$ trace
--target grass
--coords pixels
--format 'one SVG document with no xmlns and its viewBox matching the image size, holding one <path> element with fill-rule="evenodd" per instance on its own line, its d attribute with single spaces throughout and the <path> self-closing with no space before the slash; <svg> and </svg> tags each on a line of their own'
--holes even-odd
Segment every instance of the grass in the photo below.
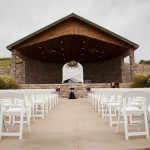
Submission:
<svg viewBox="0 0 150 150">
<path fill-rule="evenodd" d="M 0 58 L 0 67 L 2 67 L 9 66 L 11 63 L 11 58 Z M 22 59 L 18 58 L 16 59 L 16 63 L 21 63 L 22 61 Z"/>
</svg>

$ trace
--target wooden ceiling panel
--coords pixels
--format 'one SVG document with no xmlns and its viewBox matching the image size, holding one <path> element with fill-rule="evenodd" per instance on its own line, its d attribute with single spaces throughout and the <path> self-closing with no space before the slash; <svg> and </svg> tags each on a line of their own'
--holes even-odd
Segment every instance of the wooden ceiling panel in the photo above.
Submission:
<svg viewBox="0 0 150 150">
<path fill-rule="evenodd" d="M 123 47 L 106 42 L 91 38 L 86 36 L 78 35 L 65 35 L 67 36 L 63 36 L 46 41 L 36 44 L 19 49 L 18 51 L 27 57 L 40 61 L 46 62 L 57 63 L 65 63 L 69 61 L 74 60 L 83 63 L 96 62 L 105 61 L 111 59 L 112 59 L 121 55 L 127 50 L 125 47 Z"/>
</svg>

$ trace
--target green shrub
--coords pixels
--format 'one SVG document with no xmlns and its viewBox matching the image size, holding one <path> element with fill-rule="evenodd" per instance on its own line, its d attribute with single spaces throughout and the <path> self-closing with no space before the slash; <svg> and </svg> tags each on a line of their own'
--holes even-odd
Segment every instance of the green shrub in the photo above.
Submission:
<svg viewBox="0 0 150 150">
<path fill-rule="evenodd" d="M 150 87 L 150 73 L 148 74 L 139 74 L 135 76 L 137 77 L 135 77 L 133 82 L 131 86 L 133 88 L 139 88 Z"/>
<path fill-rule="evenodd" d="M 3 79 L 1 77 L 0 80 L 0 89 L 4 89 L 5 87 L 5 83 Z"/>
<path fill-rule="evenodd" d="M 0 82 L 1 80 L 2 84 L 0 83 L 1 84 L 0 89 L 18 89 L 19 87 L 19 86 L 13 78 L 9 76 L 5 75 L 1 75 L 0 78 Z"/>
</svg>

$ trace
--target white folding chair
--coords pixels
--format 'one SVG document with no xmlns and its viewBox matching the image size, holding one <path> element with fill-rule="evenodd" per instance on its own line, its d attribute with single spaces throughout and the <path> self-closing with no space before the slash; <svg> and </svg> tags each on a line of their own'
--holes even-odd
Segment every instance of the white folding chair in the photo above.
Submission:
<svg viewBox="0 0 150 150">
<path fill-rule="evenodd" d="M 22 106 L 18 108 L 15 107 L 15 101 L 16 99 L 20 100 L 24 100 L 24 93 L 22 92 L 14 92 L 8 91 L 4 93 L 1 93 L 0 96 L 1 107 L 0 116 L 0 140 L 2 136 L 18 136 L 20 140 L 21 139 L 22 139 L 23 129 L 24 119 L 25 114 L 26 116 L 26 111 L 25 104 L 26 103 L 22 104 Z M 14 120 L 15 116 L 16 117 L 20 119 L 19 124 L 20 122 L 19 131 L 17 132 L 18 131 L 14 132 L 8 132 L 8 127 L 4 132 L 3 127 L 4 124 L 7 128 L 7 124 L 6 120 L 8 116 L 13 116 L 11 121 L 11 125 L 15 125 Z M 8 108 L 4 107 L 5 105 L 5 100 L 8 99 L 12 100 L 13 106 Z M 29 133 L 30 131 L 30 124 L 28 118 L 29 117 L 26 117 L 28 129 Z"/>
<path fill-rule="evenodd" d="M 147 117 L 147 109 L 148 97 L 148 93 L 147 91 L 133 90 L 129 90 L 131 91 L 123 92 L 123 94 L 121 104 L 121 105 L 118 117 L 118 121 L 116 131 L 116 133 L 118 133 L 120 122 L 121 124 L 121 117 L 122 117 L 124 125 L 125 133 L 125 138 L 127 141 L 129 137 L 132 136 L 138 136 L 145 135 L 147 139 L 148 137 L 149 139 L 149 133 Z M 138 106 L 130 105 L 130 103 L 132 100 L 133 99 L 139 98 L 140 97 L 142 99 L 141 104 L 142 105 Z M 129 118 L 131 115 L 133 120 L 133 117 L 138 117 L 138 121 L 136 120 L 137 121 L 133 124 L 130 124 L 129 122 Z M 133 130 L 133 128 L 131 132 L 130 133 L 129 126 L 133 125 L 135 130 L 135 125 L 137 125 L 140 127 L 136 129 L 138 130 L 137 131 Z"/>
</svg>

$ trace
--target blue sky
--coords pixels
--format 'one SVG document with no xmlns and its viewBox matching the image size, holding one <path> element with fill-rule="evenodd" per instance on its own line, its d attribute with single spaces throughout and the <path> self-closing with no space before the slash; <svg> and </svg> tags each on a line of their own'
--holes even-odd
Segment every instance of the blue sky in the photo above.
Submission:
<svg viewBox="0 0 150 150">
<path fill-rule="evenodd" d="M 54 0 L 0 0 L 0 57 L 10 57 L 11 53 L 6 49 L 6 46 L 43 27 L 73 12 L 83 17 L 120 35 L 140 45 L 139 49 L 136 50 L 135 55 L 135 59 L 137 63 L 142 59 L 146 60 L 150 60 L 150 0 Z"/>
</svg>

